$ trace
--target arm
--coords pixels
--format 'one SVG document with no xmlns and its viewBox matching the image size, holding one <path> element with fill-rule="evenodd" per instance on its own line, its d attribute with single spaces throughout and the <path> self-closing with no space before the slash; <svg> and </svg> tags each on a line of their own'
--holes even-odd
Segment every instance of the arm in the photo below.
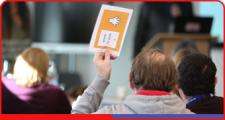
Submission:
<svg viewBox="0 0 225 120">
<path fill-rule="evenodd" d="M 98 76 L 95 79 L 84 92 L 81 97 L 80 95 L 75 102 L 74 102 L 72 106 L 72 110 L 71 113 L 91 113 L 96 112 L 101 102 L 102 98 L 103 95 L 105 90 L 109 83 L 108 81 Z"/>
<path fill-rule="evenodd" d="M 102 99 L 102 97 L 106 88 L 109 84 L 108 79 L 109 81 L 111 70 L 110 55 L 107 51 L 106 53 L 96 53 L 94 59 L 94 63 L 96 67 L 97 75 L 97 76 L 95 79 L 84 92 L 82 95 L 83 96 L 79 96 L 72 106 L 72 110 L 71 113 L 92 113 L 97 111 Z"/>
</svg>

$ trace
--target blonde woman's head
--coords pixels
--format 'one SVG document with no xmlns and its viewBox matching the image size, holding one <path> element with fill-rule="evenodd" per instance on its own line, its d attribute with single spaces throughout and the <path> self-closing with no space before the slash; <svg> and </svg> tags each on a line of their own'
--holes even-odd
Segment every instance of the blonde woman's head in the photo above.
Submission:
<svg viewBox="0 0 225 120">
<path fill-rule="evenodd" d="M 47 82 L 46 78 L 49 65 L 49 58 L 48 54 L 43 51 L 42 49 L 36 48 L 28 48 L 17 57 L 14 67 L 14 76 L 16 80 L 16 84 L 20 86 L 26 87 L 30 87 Z"/>
</svg>

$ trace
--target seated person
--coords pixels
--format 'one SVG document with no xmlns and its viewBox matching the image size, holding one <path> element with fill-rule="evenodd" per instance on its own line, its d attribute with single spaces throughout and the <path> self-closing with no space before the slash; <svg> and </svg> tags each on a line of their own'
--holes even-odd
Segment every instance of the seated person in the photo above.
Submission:
<svg viewBox="0 0 225 120">
<path fill-rule="evenodd" d="M 3 95 L 3 102 L 5 109 L 4 113 L 70 113 L 71 107 L 68 99 L 64 92 L 57 87 L 49 84 L 46 78 L 47 77 L 47 73 L 49 66 L 49 58 L 47 54 L 42 50 L 38 48 L 29 48 L 20 54 L 17 58 L 14 66 L 14 70 L 13 77 L 16 79 L 3 78 L 3 84 L 4 86 L 3 93 L 7 95 Z"/>
<path fill-rule="evenodd" d="M 194 53 L 198 53 L 198 51 L 197 50 L 190 47 L 191 48 L 183 48 L 182 50 L 182 48 L 176 52 L 174 56 L 174 60 L 176 67 L 176 69 L 179 65 L 182 59 L 186 56 Z M 184 95 L 183 94 L 183 93 L 181 89 L 180 89 L 178 84 L 176 84 L 176 89 L 174 89 L 178 91 L 173 91 L 177 93 L 176 94 L 180 97 L 186 96 Z"/>
<path fill-rule="evenodd" d="M 100 109 L 98 109 L 102 99 L 103 94 L 105 90 L 109 84 L 110 75 L 111 71 L 111 66 L 110 53 L 107 51 L 103 53 L 96 53 L 94 59 L 94 63 L 96 67 L 97 72 L 97 76 L 96 78 L 83 93 L 81 97 L 80 95 L 73 104 L 72 109 L 72 113 L 90 113 L 125 114 L 149 114 L 153 113 L 158 114 L 189 114 L 193 113 L 187 109 L 185 104 L 177 95 L 172 92 L 176 83 L 176 79 L 177 73 L 174 63 L 172 59 L 166 56 L 158 50 L 147 49 L 149 50 L 144 50 L 136 56 L 133 62 L 130 74 L 130 86 L 133 90 L 133 94 L 129 96 L 120 104 L 108 106 L 105 106 Z"/>
<path fill-rule="evenodd" d="M 179 77 L 179 85 L 183 92 L 184 96 L 183 96 L 187 101 L 186 107 L 192 111 L 192 112 L 202 114 L 222 114 L 223 112 L 223 99 L 224 98 L 215 96 L 215 91 L 216 79 L 215 75 L 217 70 L 215 65 L 212 60 L 208 57 L 202 54 L 198 53 L 194 53 L 184 57 L 181 61 L 178 67 Z"/>
</svg>

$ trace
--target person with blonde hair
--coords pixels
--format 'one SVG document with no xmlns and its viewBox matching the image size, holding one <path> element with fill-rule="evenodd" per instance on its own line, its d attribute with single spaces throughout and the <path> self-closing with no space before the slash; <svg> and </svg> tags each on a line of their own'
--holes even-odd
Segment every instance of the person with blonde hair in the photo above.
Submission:
<svg viewBox="0 0 225 120">
<path fill-rule="evenodd" d="M 9 103 L 11 103 L 7 105 L 3 103 L 5 107 L 2 112 L 9 113 L 70 113 L 71 107 L 69 102 L 64 92 L 57 87 L 49 84 L 48 85 L 47 74 L 49 66 L 49 58 L 48 54 L 43 51 L 42 49 L 36 48 L 28 48 L 19 55 L 16 60 L 14 67 L 13 75 L 14 79 L 11 79 L 3 78 L 3 84 L 8 91 L 12 93 L 14 99 L 8 99 L 11 97 L 5 97 L 3 98 L 5 102 Z"/>
</svg>

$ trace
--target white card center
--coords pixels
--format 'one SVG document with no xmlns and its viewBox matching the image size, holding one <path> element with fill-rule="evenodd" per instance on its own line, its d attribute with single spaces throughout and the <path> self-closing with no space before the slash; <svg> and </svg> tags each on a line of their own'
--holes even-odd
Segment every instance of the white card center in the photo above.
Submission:
<svg viewBox="0 0 225 120">
<path fill-rule="evenodd" d="M 106 30 L 102 30 L 100 34 L 100 36 L 99 43 L 97 43 L 101 46 L 105 46 L 109 47 L 114 48 L 116 47 L 117 39 L 118 41 L 119 32 L 117 32 Z"/>
</svg>

